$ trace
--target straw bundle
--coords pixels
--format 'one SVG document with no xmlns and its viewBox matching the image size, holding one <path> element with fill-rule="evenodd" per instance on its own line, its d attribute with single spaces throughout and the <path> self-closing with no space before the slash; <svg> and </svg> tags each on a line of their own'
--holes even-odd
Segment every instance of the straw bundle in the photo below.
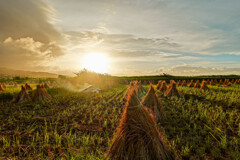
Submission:
<svg viewBox="0 0 240 160">
<path fill-rule="evenodd" d="M 159 80 L 157 85 L 156 88 L 158 91 L 160 89 L 162 82 L 163 81 Z"/>
<path fill-rule="evenodd" d="M 224 85 L 224 87 L 228 87 L 232 86 L 232 83 L 230 82 L 227 83 L 229 84 Z"/>
<path fill-rule="evenodd" d="M 202 81 L 202 83 L 200 89 L 207 90 L 209 89 L 207 85 L 207 82 L 206 81 Z"/>
<path fill-rule="evenodd" d="M 194 87 L 194 84 L 192 79 L 191 81 L 188 85 L 188 87 Z"/>
<path fill-rule="evenodd" d="M 131 81 L 129 86 L 125 94 L 124 99 L 127 100 L 132 89 L 134 89 L 135 84 L 133 83 L 135 82 Z"/>
<path fill-rule="evenodd" d="M 199 80 L 197 80 L 194 86 L 194 88 L 201 88 L 200 83 L 199 85 Z"/>
<path fill-rule="evenodd" d="M 180 95 L 176 87 L 176 83 L 174 82 L 173 82 L 169 85 L 171 86 L 167 89 L 166 94 L 168 96 L 175 96 L 180 97 Z"/>
<path fill-rule="evenodd" d="M 14 84 L 13 88 L 18 88 L 18 86 L 17 82 L 14 82 Z"/>
<path fill-rule="evenodd" d="M 0 91 L 5 91 L 5 89 L 0 82 Z"/>
<path fill-rule="evenodd" d="M 239 84 L 237 83 L 239 82 L 237 78 L 234 83 L 235 84 Z"/>
<path fill-rule="evenodd" d="M 44 84 L 44 88 L 49 88 L 49 85 L 46 81 Z"/>
<path fill-rule="evenodd" d="M 32 100 L 31 99 L 25 86 L 21 85 L 21 91 L 18 93 L 20 94 L 18 94 L 13 98 L 12 103 L 22 103 L 28 101 Z"/>
<path fill-rule="evenodd" d="M 177 86 L 179 86 L 181 82 L 180 79 L 179 81 L 178 79 Z"/>
<path fill-rule="evenodd" d="M 210 86 L 215 85 L 215 82 L 214 84 L 213 80 L 210 81 Z"/>
<path fill-rule="evenodd" d="M 209 78 L 206 82 L 208 84 L 210 84 Z"/>
<path fill-rule="evenodd" d="M 170 84 L 175 83 L 177 83 L 173 80 L 170 80 Z"/>
<path fill-rule="evenodd" d="M 229 83 L 229 79 L 225 79 L 224 83 L 222 84 L 227 85 Z"/>
<path fill-rule="evenodd" d="M 139 96 L 145 92 L 145 89 L 142 87 L 141 82 L 142 81 L 136 81 L 135 84 L 136 92 L 137 92 Z"/>
<path fill-rule="evenodd" d="M 5 83 L 4 82 L 2 85 L 4 88 L 5 90 L 7 87 Z"/>
<path fill-rule="evenodd" d="M 52 87 L 54 88 L 58 87 L 57 82 L 55 81 L 52 82 Z"/>
<path fill-rule="evenodd" d="M 223 80 L 221 79 L 220 78 L 219 84 L 223 84 Z"/>
<path fill-rule="evenodd" d="M 146 80 L 142 83 L 145 85 L 149 84 L 148 83 Z"/>
<path fill-rule="evenodd" d="M 150 113 L 152 113 L 153 114 L 156 121 L 159 121 L 163 115 L 162 106 L 158 98 L 152 85 L 150 85 L 150 88 L 148 92 L 144 98 L 143 99 L 141 103 L 145 106 L 150 109 Z"/>
<path fill-rule="evenodd" d="M 45 89 L 43 85 L 37 85 L 37 88 L 34 94 L 33 95 L 33 100 L 38 101 L 36 100 L 44 101 L 42 100 L 47 100 L 51 98 L 50 96 Z"/>
<path fill-rule="evenodd" d="M 167 89 L 166 82 L 164 81 L 163 80 L 161 86 L 159 90 L 162 92 L 165 92 Z"/>
<path fill-rule="evenodd" d="M 33 90 L 33 88 L 27 83 L 26 82 L 25 86 L 27 90 Z"/>
<path fill-rule="evenodd" d="M 187 85 L 186 80 L 183 80 L 181 86 L 186 86 Z"/>
<path fill-rule="evenodd" d="M 162 137 L 157 128 L 154 120 L 149 114 L 145 108 L 141 105 L 137 97 L 132 90 L 130 95 L 129 95 L 125 110 L 121 119 L 120 125 L 118 126 L 116 135 L 113 141 L 107 154 L 107 158 L 114 160 L 172 160 L 176 159 L 174 153 L 170 151 L 169 147 L 166 145 L 165 141 Z"/>
</svg>

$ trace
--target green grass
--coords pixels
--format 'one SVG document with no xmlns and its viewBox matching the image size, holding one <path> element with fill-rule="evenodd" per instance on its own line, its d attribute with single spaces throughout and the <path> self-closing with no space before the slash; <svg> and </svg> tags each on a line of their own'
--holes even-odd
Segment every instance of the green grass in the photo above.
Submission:
<svg viewBox="0 0 240 160">
<path fill-rule="evenodd" d="M 47 91 L 52 97 L 51 101 L 39 102 L 29 102 L 22 104 L 14 104 L 8 103 L 12 98 L 21 89 L 15 89 L 11 88 L 4 92 L 0 93 L 0 159 L 12 158 L 13 159 L 92 159 L 103 159 L 114 135 L 115 130 L 119 123 L 125 102 L 123 98 L 128 85 L 120 85 L 104 90 L 100 93 L 83 93 L 73 92 L 60 88 L 51 88 Z M 182 95 L 180 98 L 171 97 L 173 98 L 166 97 L 158 91 L 157 93 L 163 104 L 163 109 L 166 116 L 158 125 L 159 130 L 163 133 L 171 147 L 175 149 L 184 159 L 194 159 L 208 157 L 216 159 L 238 159 L 240 156 L 240 116 L 239 112 L 240 100 L 240 89 L 237 84 L 227 88 L 210 86 L 210 90 L 205 92 L 198 89 L 183 87 L 178 88 Z M 143 88 L 149 89 L 148 85 Z"/>
<path fill-rule="evenodd" d="M 173 97 L 173 98 L 164 97 L 161 92 L 157 94 L 162 98 L 163 107 L 166 114 L 166 119 L 161 121 L 161 125 L 163 128 L 162 132 L 164 132 L 170 143 L 186 160 L 192 157 L 197 157 L 201 158 L 209 156 L 216 159 L 221 158 L 239 159 L 240 155 L 239 149 L 240 147 L 240 139 L 238 134 L 240 119 L 239 109 L 240 103 L 240 91 L 239 86 L 228 87 L 228 88 L 209 86 L 210 90 L 205 92 L 199 89 L 184 87 L 177 87 L 182 94 L 182 97 L 178 99 Z"/>
</svg>

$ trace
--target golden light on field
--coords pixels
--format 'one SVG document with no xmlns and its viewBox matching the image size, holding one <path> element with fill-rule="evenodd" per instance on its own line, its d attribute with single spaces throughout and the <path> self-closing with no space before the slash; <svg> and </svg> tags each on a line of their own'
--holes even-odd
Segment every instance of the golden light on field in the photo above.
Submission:
<svg viewBox="0 0 240 160">
<path fill-rule="evenodd" d="M 108 69 L 109 62 L 108 58 L 105 54 L 101 53 L 90 53 L 86 55 L 83 59 L 83 67 L 90 71 L 93 71 L 99 73 L 107 73 Z"/>
</svg>

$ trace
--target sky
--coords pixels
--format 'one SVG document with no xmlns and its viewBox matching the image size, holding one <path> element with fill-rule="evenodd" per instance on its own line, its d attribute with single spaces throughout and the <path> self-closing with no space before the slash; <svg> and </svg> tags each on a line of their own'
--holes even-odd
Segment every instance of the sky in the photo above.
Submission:
<svg viewBox="0 0 240 160">
<path fill-rule="evenodd" d="M 232 0 L 200 0 L 202 1 L 194 0 L 67 0 L 1 0 L 0 3 L 0 67 L 5 67 L 24 70 L 53 72 L 53 73 L 73 75 L 73 73 L 84 68 L 84 57 L 90 53 L 103 54 L 108 57 L 108 74 L 121 76 L 128 75 L 156 75 L 164 73 L 175 75 L 240 74 L 240 1 Z M 98 63 L 95 59 L 93 63 Z"/>
</svg>

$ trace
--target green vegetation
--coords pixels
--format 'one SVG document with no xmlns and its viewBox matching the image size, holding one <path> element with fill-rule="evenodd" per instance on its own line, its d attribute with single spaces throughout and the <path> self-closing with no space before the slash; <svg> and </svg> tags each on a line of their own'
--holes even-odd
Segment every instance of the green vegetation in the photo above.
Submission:
<svg viewBox="0 0 240 160">
<path fill-rule="evenodd" d="M 133 80 L 150 81 L 156 83 L 159 81 L 157 80 L 166 80 L 164 81 L 168 82 L 173 79 L 176 80 L 201 80 L 206 79 L 204 80 L 210 79 L 214 79 L 218 80 L 223 79 L 240 79 L 240 76 L 238 75 L 217 75 L 195 76 L 173 76 L 166 74 L 162 75 L 154 76 L 139 76 L 123 77 L 113 77 L 116 78 L 118 80 Z"/>
<path fill-rule="evenodd" d="M 9 102 L 15 94 L 19 92 L 21 88 L 7 88 L 7 92 L 0 92 L 0 159 L 12 158 L 19 159 L 85 159 L 89 160 L 94 159 L 102 160 L 114 136 L 115 130 L 119 123 L 125 102 L 124 95 L 128 86 L 120 84 L 110 88 L 104 89 L 99 93 L 83 93 L 73 92 L 60 88 L 51 88 L 46 90 L 52 97 L 51 101 L 37 102 L 29 102 L 21 104 L 12 104 Z M 223 87 L 209 86 L 210 91 L 203 91 L 199 89 L 184 87 L 178 87 L 181 94 L 180 98 L 173 97 L 171 98 L 164 96 L 161 92 L 156 91 L 163 105 L 163 110 L 166 117 L 159 122 L 158 127 L 165 137 L 172 148 L 185 159 L 211 158 L 218 159 L 238 159 L 240 156 L 240 116 L 239 112 L 240 100 L 240 85 L 233 85 L 230 87 Z M 143 85 L 147 92 L 149 85 Z M 29 91 L 30 97 L 33 91 Z"/>
<path fill-rule="evenodd" d="M 210 90 L 208 91 L 203 91 L 198 89 L 185 87 L 178 87 L 179 91 L 182 92 L 182 97 L 178 99 L 174 97 L 170 98 L 164 97 L 162 93 L 158 92 L 159 97 L 162 97 L 163 109 L 166 114 L 166 119 L 161 122 L 162 131 L 170 142 L 171 146 L 175 148 L 183 157 L 187 159 L 195 157 L 203 158 L 204 157 L 211 157 L 215 159 L 222 159 L 226 158 L 231 159 L 239 159 L 240 155 L 240 137 L 239 133 L 240 117 L 239 111 L 240 99 L 239 101 L 240 93 L 240 89 L 237 85 L 226 88 L 221 87 L 209 86 Z"/>
</svg>

